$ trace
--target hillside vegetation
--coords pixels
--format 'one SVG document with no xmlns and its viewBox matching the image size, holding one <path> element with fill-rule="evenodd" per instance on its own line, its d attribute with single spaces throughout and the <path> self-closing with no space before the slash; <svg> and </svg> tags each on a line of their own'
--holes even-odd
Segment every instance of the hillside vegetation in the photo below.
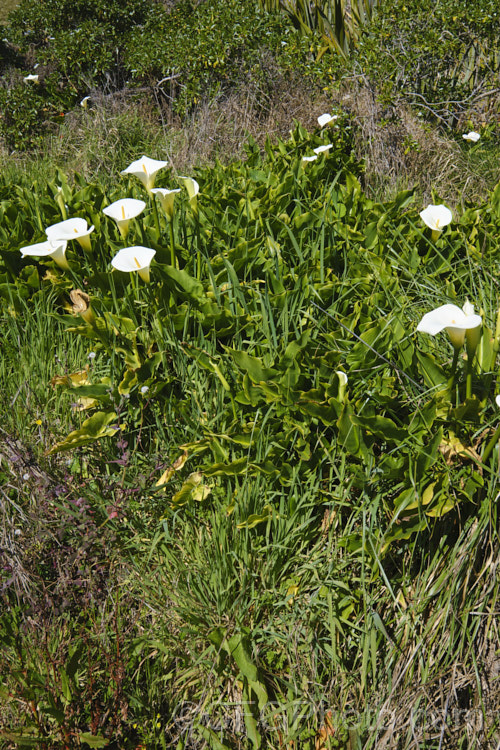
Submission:
<svg viewBox="0 0 500 750">
<path fill-rule="evenodd" d="M 397 0 L 381 7 L 360 1 L 335 24 L 335 3 L 316 4 L 317 15 L 307 15 L 305 3 L 201 2 L 21 0 L 2 32 L 0 243 L 1 416 L 0 437 L 0 747 L 54 747 L 319 750 L 498 748 L 500 736 L 498 600 L 500 387 L 498 380 L 500 231 L 498 40 L 497 4 L 450 1 L 409 9 Z"/>
</svg>

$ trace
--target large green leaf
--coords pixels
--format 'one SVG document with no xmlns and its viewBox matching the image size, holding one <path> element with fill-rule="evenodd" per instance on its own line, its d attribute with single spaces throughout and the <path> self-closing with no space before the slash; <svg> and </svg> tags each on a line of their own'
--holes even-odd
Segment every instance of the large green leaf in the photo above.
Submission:
<svg viewBox="0 0 500 750">
<path fill-rule="evenodd" d="M 96 441 L 102 438 L 114 435 L 119 430 L 119 426 L 115 424 L 111 426 L 112 423 L 116 423 L 118 418 L 116 412 L 112 411 L 110 412 L 97 412 L 89 418 L 84 421 L 81 428 L 72 432 L 63 440 L 55 444 L 48 452 L 49 455 L 62 451 L 67 451 Z"/>
</svg>

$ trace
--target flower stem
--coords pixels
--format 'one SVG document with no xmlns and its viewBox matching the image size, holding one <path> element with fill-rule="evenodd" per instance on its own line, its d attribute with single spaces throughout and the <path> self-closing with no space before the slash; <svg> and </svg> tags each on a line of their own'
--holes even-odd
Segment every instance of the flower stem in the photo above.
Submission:
<svg viewBox="0 0 500 750">
<path fill-rule="evenodd" d="M 458 361 L 460 347 L 454 347 L 454 352 L 450 376 L 448 382 L 448 388 L 451 390 L 453 387 L 455 380 L 456 372 Z"/>
<path fill-rule="evenodd" d="M 486 447 L 482 456 L 482 463 L 486 463 L 491 453 L 497 444 L 500 437 L 500 424 L 496 430 L 493 436 L 488 443 Z"/>
<path fill-rule="evenodd" d="M 159 219 L 156 201 L 152 195 L 153 214 L 157 236 L 156 240 L 159 242 L 160 236 L 160 230 Z"/>
<path fill-rule="evenodd" d="M 199 219 L 197 213 L 195 217 L 196 228 L 197 250 L 197 262 L 196 277 L 199 282 L 201 279 L 201 266 L 200 233 Z"/>
<path fill-rule="evenodd" d="M 466 399 L 472 398 L 472 370 L 473 358 L 468 356 L 467 360 L 466 381 Z"/>
<path fill-rule="evenodd" d="M 170 237 L 171 253 L 171 264 L 175 269 L 176 265 L 175 247 L 174 238 L 173 222 L 171 219 L 169 222 Z"/>
</svg>

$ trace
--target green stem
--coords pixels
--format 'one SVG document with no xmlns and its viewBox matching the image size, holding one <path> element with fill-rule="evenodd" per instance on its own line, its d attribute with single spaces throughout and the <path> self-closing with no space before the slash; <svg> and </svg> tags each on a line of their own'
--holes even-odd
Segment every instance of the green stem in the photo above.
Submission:
<svg viewBox="0 0 500 750">
<path fill-rule="evenodd" d="M 199 282 L 201 279 L 201 266 L 200 233 L 200 229 L 198 216 L 197 213 L 195 219 L 196 223 L 196 227 L 197 249 L 197 272 L 196 277 Z"/>
<path fill-rule="evenodd" d="M 491 362 L 490 363 L 489 371 L 484 381 L 483 398 L 488 396 L 495 373 L 494 373 L 497 357 L 500 347 L 500 307 L 497 313 L 495 332 L 493 341 Z"/>
<path fill-rule="evenodd" d="M 448 382 L 448 388 L 451 390 L 453 387 L 455 380 L 456 372 L 458 361 L 460 347 L 454 347 L 454 354 L 452 363 L 451 372 Z"/>
<path fill-rule="evenodd" d="M 482 458 L 482 463 L 486 463 L 490 455 L 497 444 L 500 437 L 500 424 L 496 430 L 493 436 L 490 440 L 484 451 Z"/>
<path fill-rule="evenodd" d="M 153 194 L 152 198 L 153 212 L 155 227 L 157 236 L 155 241 L 159 242 L 160 236 L 160 228 L 159 219 L 156 201 Z"/>
<path fill-rule="evenodd" d="M 472 376 L 473 372 L 472 371 L 473 357 L 468 356 L 467 359 L 466 383 L 466 399 L 472 398 Z"/>
<path fill-rule="evenodd" d="M 171 264 L 175 269 L 176 265 L 175 247 L 174 238 L 173 222 L 171 219 L 169 222 L 170 237 L 171 253 Z"/>
</svg>

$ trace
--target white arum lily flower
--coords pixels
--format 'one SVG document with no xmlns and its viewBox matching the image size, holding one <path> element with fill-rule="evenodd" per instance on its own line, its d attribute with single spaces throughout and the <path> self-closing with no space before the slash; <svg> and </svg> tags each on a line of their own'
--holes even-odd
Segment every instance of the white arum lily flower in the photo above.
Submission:
<svg viewBox="0 0 500 750">
<path fill-rule="evenodd" d="M 318 157 L 318 155 L 316 154 L 312 156 L 304 156 L 301 161 L 304 163 L 308 163 L 313 161 L 317 159 Z"/>
<path fill-rule="evenodd" d="M 335 371 L 336 376 L 337 375 L 339 382 L 338 401 L 342 403 L 345 397 L 345 392 L 346 386 L 348 382 L 348 378 L 346 374 L 342 371 Z"/>
<path fill-rule="evenodd" d="M 188 193 L 189 199 L 190 204 L 194 214 L 197 214 L 197 198 L 199 191 L 199 185 L 197 181 L 192 178 L 183 176 L 179 176 L 178 179 L 182 181 Z"/>
<path fill-rule="evenodd" d="M 62 214 L 63 220 L 67 220 L 67 213 L 66 209 L 67 207 L 65 203 L 64 198 L 62 187 L 57 186 L 56 198 L 56 202 L 57 202 Z"/>
<path fill-rule="evenodd" d="M 165 212 L 170 222 L 173 218 L 174 208 L 174 201 L 175 195 L 181 192 L 181 188 L 174 189 L 154 188 L 151 192 L 159 199 L 163 209 Z"/>
<path fill-rule="evenodd" d="M 327 145 L 322 145 L 313 149 L 314 153 L 318 155 L 325 152 L 329 151 L 333 146 L 333 144 L 329 144 Z"/>
<path fill-rule="evenodd" d="M 445 304 L 424 315 L 417 327 L 417 331 L 435 335 L 441 331 L 446 330 L 455 349 L 459 349 L 467 339 L 467 354 L 472 357 L 478 344 L 481 331 L 482 317 L 474 313 L 474 306 L 466 300 L 463 310 L 453 304 Z"/>
<path fill-rule="evenodd" d="M 156 252 L 155 250 L 141 246 L 132 246 L 120 250 L 111 262 L 113 267 L 118 270 L 127 273 L 137 272 L 145 282 L 149 282 L 150 278 L 150 264 Z"/>
<path fill-rule="evenodd" d="M 146 208 L 146 203 L 141 200 L 127 198 L 116 201 L 103 209 L 103 213 L 107 216 L 115 220 L 123 239 L 127 237 L 130 221 L 141 213 Z"/>
<path fill-rule="evenodd" d="M 317 118 L 320 128 L 322 128 L 331 123 L 337 119 L 338 119 L 338 115 L 332 115 L 328 113 L 324 113 Z"/>
<path fill-rule="evenodd" d="M 470 131 L 469 133 L 465 134 L 462 136 L 464 140 L 470 141 L 475 143 L 481 138 L 480 134 L 474 131 Z"/>
<path fill-rule="evenodd" d="M 496 396 L 495 399 L 497 406 L 499 406 L 500 408 L 500 394 Z"/>
<path fill-rule="evenodd" d="M 435 205 L 429 204 L 426 209 L 420 212 L 420 216 L 424 222 L 432 231 L 433 239 L 436 239 L 439 234 L 443 229 L 447 225 L 452 221 L 452 212 L 445 206 L 441 204 L 439 205 Z"/>
<path fill-rule="evenodd" d="M 48 239 L 51 242 L 65 240 L 67 241 L 76 239 L 84 250 L 89 251 L 91 250 L 90 238 L 89 235 L 94 230 L 94 226 L 88 227 L 86 219 L 80 218 L 72 218 L 47 227 L 45 231 Z"/>
<path fill-rule="evenodd" d="M 149 194 L 155 185 L 156 174 L 159 170 L 168 166 L 168 162 L 153 159 L 143 155 L 139 160 L 133 162 L 120 174 L 131 174 L 137 177 L 144 185 Z"/>
<path fill-rule="evenodd" d="M 57 241 L 47 241 L 20 248 L 20 251 L 23 257 L 29 256 L 42 257 L 49 257 L 55 261 L 63 270 L 68 270 L 69 266 L 65 256 L 67 245 L 67 241 L 63 240 Z"/>
<path fill-rule="evenodd" d="M 89 94 L 88 96 L 85 96 L 80 102 L 80 106 L 85 109 L 88 107 L 88 103 L 91 98 Z"/>
<path fill-rule="evenodd" d="M 22 79 L 26 82 L 31 82 L 38 83 L 39 81 L 39 75 L 37 74 L 30 74 L 26 76 Z"/>
</svg>

